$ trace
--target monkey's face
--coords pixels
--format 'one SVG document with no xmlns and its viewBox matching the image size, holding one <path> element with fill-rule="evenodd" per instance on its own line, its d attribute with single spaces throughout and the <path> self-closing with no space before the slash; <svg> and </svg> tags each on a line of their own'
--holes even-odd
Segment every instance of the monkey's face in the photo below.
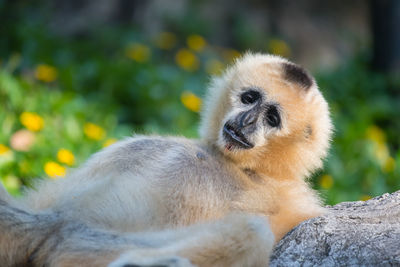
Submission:
<svg viewBox="0 0 400 267">
<path fill-rule="evenodd" d="M 309 158 L 318 158 L 317 162 L 326 152 L 328 146 L 331 129 L 328 107 L 311 76 L 302 68 L 281 58 L 261 55 L 250 55 L 243 58 L 227 71 L 223 77 L 213 86 L 221 88 L 218 95 L 214 95 L 214 99 L 209 100 L 209 104 L 214 105 L 213 113 L 205 113 L 210 117 L 204 116 L 204 122 L 208 120 L 214 122 L 209 129 L 208 135 L 215 138 L 216 144 L 223 153 L 244 163 L 256 158 L 263 159 L 272 155 L 282 155 L 272 160 L 283 160 L 284 155 L 289 155 L 289 151 L 296 151 L 296 157 Z"/>
<path fill-rule="evenodd" d="M 245 86 L 237 90 L 233 90 L 233 95 L 231 95 L 231 99 L 232 107 L 226 116 L 220 135 L 219 142 L 228 151 L 253 149 L 255 147 L 264 145 L 269 135 L 280 130 L 282 126 L 281 109 L 280 105 L 275 101 L 268 99 L 265 89 L 254 85 Z"/>
<path fill-rule="evenodd" d="M 321 158 L 325 156 L 328 148 L 332 127 L 329 115 L 328 105 L 319 91 L 313 78 L 302 68 L 280 57 L 258 54 L 246 54 L 227 70 L 222 77 L 213 79 L 203 108 L 200 134 L 204 140 L 216 146 L 225 155 L 245 167 L 264 166 L 271 166 L 271 161 L 277 164 L 284 163 L 291 166 L 300 165 L 301 172 L 307 172 L 319 167 L 322 163 Z M 282 170 L 286 168 L 281 166 Z"/>
</svg>

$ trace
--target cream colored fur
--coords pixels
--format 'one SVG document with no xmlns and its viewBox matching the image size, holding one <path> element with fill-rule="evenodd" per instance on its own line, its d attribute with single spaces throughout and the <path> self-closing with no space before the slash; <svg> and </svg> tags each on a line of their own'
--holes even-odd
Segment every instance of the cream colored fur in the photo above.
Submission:
<svg viewBox="0 0 400 267">
<path fill-rule="evenodd" d="M 203 109 L 199 140 L 174 137 L 140 136 L 125 139 L 95 154 L 81 167 L 71 172 L 67 177 L 52 181 L 44 181 L 37 185 L 37 190 L 28 191 L 23 203 L 32 210 L 57 212 L 66 218 L 82 222 L 90 226 L 125 233 L 155 231 L 160 244 L 158 248 L 134 250 L 127 252 L 109 266 L 115 267 L 130 263 L 136 263 L 144 266 L 167 261 L 169 266 L 189 266 L 193 264 L 201 266 L 262 266 L 267 264 L 274 238 L 269 229 L 269 224 L 277 242 L 292 228 L 302 221 L 323 213 L 318 196 L 309 186 L 306 179 L 315 169 L 320 168 L 328 149 L 332 128 L 327 104 L 314 82 L 307 90 L 295 82 L 285 79 L 283 63 L 290 63 L 281 57 L 250 53 L 238 60 L 222 76 L 212 81 Z M 222 130 L 224 123 L 246 109 L 240 101 L 240 93 L 247 87 L 262 88 L 265 101 L 279 104 L 282 123 L 280 128 L 266 127 L 261 121 L 257 123 L 257 132 L 249 138 L 256 144 L 250 149 L 227 149 Z M 170 236 L 175 236 L 174 241 L 163 243 Z"/>
</svg>

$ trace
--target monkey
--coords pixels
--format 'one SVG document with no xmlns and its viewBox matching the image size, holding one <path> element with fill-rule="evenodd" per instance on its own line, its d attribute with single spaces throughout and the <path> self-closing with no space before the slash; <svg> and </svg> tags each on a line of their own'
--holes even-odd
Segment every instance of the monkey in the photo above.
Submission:
<svg viewBox="0 0 400 267">
<path fill-rule="evenodd" d="M 81 167 L 72 171 L 64 178 L 53 181 L 43 180 L 32 190 L 27 190 L 14 209 L 32 216 L 53 216 L 62 225 L 78 224 L 83 226 L 74 229 L 86 228 L 100 235 L 113 235 L 125 245 L 97 261 L 100 265 L 125 266 L 266 266 L 273 246 L 290 230 L 301 222 L 324 213 L 319 195 L 309 186 L 307 179 L 315 170 L 321 168 L 328 151 L 333 128 L 327 103 L 319 90 L 315 80 L 304 68 L 278 56 L 248 52 L 232 64 L 221 76 L 213 78 L 208 89 L 201 115 L 199 139 L 167 136 L 151 136 L 137 135 L 118 142 L 96 153 Z M 64 252 L 63 260 L 53 256 L 52 265 L 57 266 L 67 266 L 76 263 L 84 264 L 80 257 Z M 99 244 L 96 251 L 107 250 Z M 104 238 L 104 244 L 108 243 L 110 239 Z M 56 264 L 57 260 L 65 264 Z"/>
</svg>

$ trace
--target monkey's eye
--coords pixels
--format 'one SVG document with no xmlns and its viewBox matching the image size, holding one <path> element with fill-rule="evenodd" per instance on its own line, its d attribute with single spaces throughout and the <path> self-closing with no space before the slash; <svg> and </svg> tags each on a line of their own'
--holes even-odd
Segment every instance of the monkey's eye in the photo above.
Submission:
<svg viewBox="0 0 400 267">
<path fill-rule="evenodd" d="M 241 102 L 244 104 L 252 104 L 259 100 L 261 96 L 259 92 L 252 90 L 251 90 L 244 92 L 241 96 Z"/>
<path fill-rule="evenodd" d="M 276 107 L 277 106 L 270 106 L 266 114 L 266 118 L 265 118 L 268 124 L 273 127 L 277 127 L 280 125 L 281 121 L 281 119 L 278 111 Z"/>
</svg>

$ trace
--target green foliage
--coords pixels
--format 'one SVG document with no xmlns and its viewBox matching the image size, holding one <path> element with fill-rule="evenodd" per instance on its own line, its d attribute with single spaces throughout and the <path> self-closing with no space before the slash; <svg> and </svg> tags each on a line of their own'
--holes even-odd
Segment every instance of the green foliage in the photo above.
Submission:
<svg viewBox="0 0 400 267">
<path fill-rule="evenodd" d="M 0 114 L 0 124 L 2 128 L 0 136 L 0 177 L 8 189 L 14 193 L 18 192 L 21 183 L 29 185 L 34 177 L 39 177 L 44 175 L 46 163 L 57 161 L 57 152 L 61 149 L 72 151 L 77 160 L 66 160 L 66 165 L 63 159 L 58 164 L 62 174 L 62 168 L 75 166 L 75 162 L 80 163 L 96 150 L 100 149 L 110 137 L 129 135 L 131 131 L 129 127 L 117 126 L 117 118 L 113 107 L 104 107 L 101 103 L 88 101 L 76 94 L 49 87 L 28 79 L 15 77 L 5 70 L 0 70 L 0 104 L 2 112 Z M 97 135 L 92 129 L 85 130 L 89 122 L 103 126 L 106 133 Z"/>
<path fill-rule="evenodd" d="M 334 137 L 333 147 L 327 160 L 324 172 L 314 179 L 317 183 L 317 188 L 321 189 L 328 203 L 335 203 L 352 200 L 365 199 L 388 192 L 392 192 L 400 188 L 400 140 L 398 136 L 400 129 L 400 121 L 397 116 L 400 112 L 400 93 L 399 89 L 400 83 L 398 78 L 374 72 L 368 69 L 368 62 L 365 55 L 350 61 L 344 66 L 333 72 L 319 75 L 318 79 L 319 85 L 327 98 L 330 105 L 336 130 Z"/>
<path fill-rule="evenodd" d="M 172 33 L 162 33 L 146 40 L 140 32 L 121 28 L 103 29 L 79 40 L 72 38 L 65 38 L 46 33 L 45 25 L 35 20 L 33 24 L 8 21 L 14 30 L 9 32 L 9 40 L 0 40 L 0 54 L 4 56 L 0 61 L 0 124 L 3 130 L 0 135 L 0 176 L 7 189 L 17 195 L 22 185 L 30 186 L 36 177 L 53 176 L 64 176 L 67 168 L 76 167 L 91 154 L 97 151 L 112 140 L 138 133 L 177 134 L 192 137 L 196 136 L 201 102 L 200 98 L 208 81 L 208 73 L 216 73 L 238 53 L 231 49 L 217 48 L 207 45 L 203 37 L 191 34 L 181 38 Z M 60 156 L 60 151 L 65 151 L 64 156 Z"/>
</svg>

